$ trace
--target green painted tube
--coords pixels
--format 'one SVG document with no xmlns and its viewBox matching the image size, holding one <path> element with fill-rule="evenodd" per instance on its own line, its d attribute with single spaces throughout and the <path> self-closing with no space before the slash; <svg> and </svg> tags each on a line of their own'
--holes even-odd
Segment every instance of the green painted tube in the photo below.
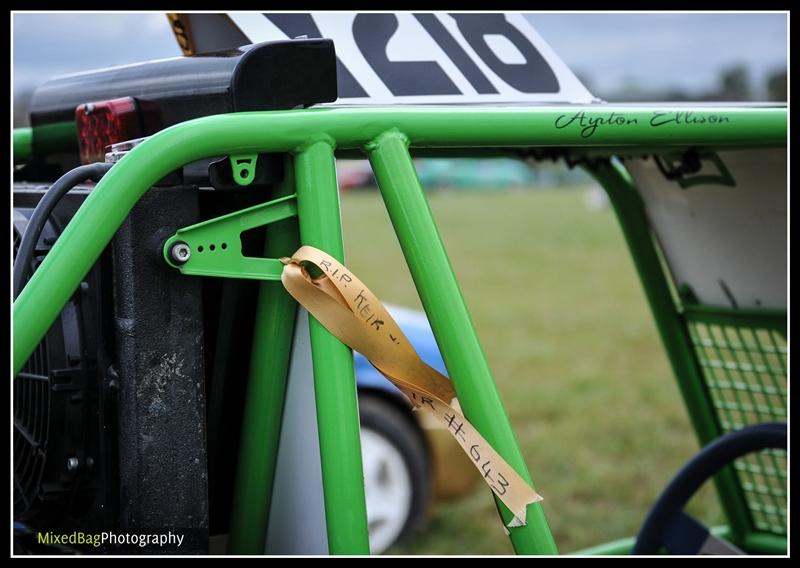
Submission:
<svg viewBox="0 0 800 568">
<path fill-rule="evenodd" d="M 714 405 L 704 387 L 704 379 L 684 324 L 672 298 L 666 275 L 662 269 L 641 198 L 630 175 L 623 167 L 609 161 L 589 171 L 605 189 L 613 206 L 636 268 L 687 409 L 692 424 L 700 445 L 704 446 L 722 434 L 713 411 Z M 726 467 L 714 477 L 721 504 L 731 528 L 733 539 L 739 543 L 751 529 L 750 518 L 740 486 L 737 481 L 732 467 Z"/>
<path fill-rule="evenodd" d="M 117 163 L 92 192 L 13 305 L 14 375 L 18 372 L 136 202 L 156 182 L 181 165 L 211 156 L 259 152 L 291 152 L 312 140 L 331 140 L 344 149 L 359 148 L 390 128 L 400 128 L 417 147 L 610 146 L 657 145 L 676 149 L 683 146 L 734 147 L 785 146 L 788 114 L 785 108 L 699 108 L 696 116 L 727 115 L 728 121 L 703 124 L 676 122 L 653 127 L 647 125 L 654 113 L 687 112 L 687 108 L 660 107 L 656 110 L 608 105 L 587 107 L 474 108 L 468 107 L 311 109 L 219 115 L 188 121 L 168 128 L 135 147 L 124 159 Z M 596 120 L 613 112 L 624 114 L 629 123 L 624 126 L 599 126 L 588 137 L 575 121 L 565 126 L 564 116 L 571 117 L 582 110 Z M 33 133 L 35 149 L 37 132 Z"/>
<path fill-rule="evenodd" d="M 597 545 L 569 553 L 569 555 L 582 556 L 625 555 L 629 555 L 635 545 L 636 537 L 627 537 L 621 539 Z M 710 532 L 715 536 L 726 540 L 730 540 L 730 528 L 726 526 L 718 526 L 710 528 Z"/>
<path fill-rule="evenodd" d="M 787 539 L 786 535 L 779 535 L 770 533 L 758 532 L 754 532 L 745 536 L 743 544 L 743 548 L 748 552 L 752 554 L 785 555 L 787 552 Z"/>
<path fill-rule="evenodd" d="M 746 535 L 743 542 L 737 543 L 743 550 L 750 554 L 784 555 L 787 550 L 787 541 L 785 536 L 768 533 L 751 533 Z M 625 538 L 601 544 L 573 552 L 568 554 L 578 556 L 629 555 L 635 544 L 636 537 Z M 717 526 L 710 529 L 712 535 L 725 540 L 732 541 L 732 534 L 729 526 Z"/>
<path fill-rule="evenodd" d="M 232 554 L 264 554 L 266 536 L 291 352 L 297 304 L 280 282 L 260 282 L 255 317 L 251 357 L 231 517 L 228 552 Z M 292 254 L 300 246 L 296 217 L 268 226 L 264 252 L 266 258 L 278 258 Z M 277 198 L 292 194 L 294 190 L 291 174 L 291 159 L 286 159 L 286 178 L 273 197 Z"/>
<path fill-rule="evenodd" d="M 24 163 L 32 155 L 32 129 L 28 127 L 24 128 L 17 128 L 13 130 L 13 154 L 14 164 Z"/>
<path fill-rule="evenodd" d="M 41 156 L 52 153 L 73 152 L 77 154 L 79 147 L 78 142 L 77 127 L 74 120 L 37 126 L 32 129 L 32 151 L 34 155 Z"/>
<path fill-rule="evenodd" d="M 606 556 L 629 555 L 636 541 L 636 537 L 628 537 L 600 544 L 594 546 L 569 553 L 569 555 L 580 556 Z"/>
<path fill-rule="evenodd" d="M 330 554 L 369 554 L 369 544 L 361 453 L 359 417 L 352 351 L 322 326 L 313 316 L 309 315 L 309 325 L 313 362 L 315 392 L 328 543 Z M 317 141 L 302 149 L 295 158 L 297 201 L 301 240 L 303 244 L 318 247 L 344 263 L 344 256 L 338 191 L 333 147 L 327 141 Z"/>
<path fill-rule="evenodd" d="M 407 139 L 398 131 L 390 131 L 379 137 L 367 146 L 371 163 L 390 217 L 408 265 L 465 415 L 508 463 L 531 484 L 531 478 L 516 440 L 445 250 L 407 149 Z M 526 526 L 509 529 L 511 541 L 518 554 L 558 554 L 557 549 L 540 503 L 528 506 Z M 514 515 L 496 498 L 504 525 L 509 523 Z"/>
</svg>

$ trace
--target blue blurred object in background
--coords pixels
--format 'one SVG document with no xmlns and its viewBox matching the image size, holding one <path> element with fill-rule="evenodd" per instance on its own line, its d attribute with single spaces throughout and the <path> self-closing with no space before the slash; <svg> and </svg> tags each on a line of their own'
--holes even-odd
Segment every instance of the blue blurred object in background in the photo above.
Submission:
<svg viewBox="0 0 800 568">
<path fill-rule="evenodd" d="M 393 305 L 386 305 L 387 309 L 395 320 L 423 361 L 446 376 L 447 372 L 428 320 L 423 312 Z M 399 397 L 405 396 L 387 379 L 360 353 L 354 351 L 355 361 L 355 371 L 357 383 L 360 388 L 370 388 L 380 390 Z"/>
</svg>

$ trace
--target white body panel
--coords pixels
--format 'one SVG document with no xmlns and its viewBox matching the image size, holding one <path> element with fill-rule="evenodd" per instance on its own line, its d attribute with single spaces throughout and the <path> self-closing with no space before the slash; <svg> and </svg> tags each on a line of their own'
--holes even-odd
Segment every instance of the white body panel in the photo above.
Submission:
<svg viewBox="0 0 800 568">
<path fill-rule="evenodd" d="M 734 187 L 716 184 L 700 184 L 683 188 L 676 182 L 665 179 L 652 160 L 627 160 L 625 164 L 639 186 L 647 212 L 677 284 L 688 284 L 703 304 L 732 307 L 787 309 L 787 150 L 782 149 L 732 150 L 717 153 L 735 181 Z M 698 175 L 719 173 L 717 167 L 704 161 L 704 167 Z"/>
</svg>

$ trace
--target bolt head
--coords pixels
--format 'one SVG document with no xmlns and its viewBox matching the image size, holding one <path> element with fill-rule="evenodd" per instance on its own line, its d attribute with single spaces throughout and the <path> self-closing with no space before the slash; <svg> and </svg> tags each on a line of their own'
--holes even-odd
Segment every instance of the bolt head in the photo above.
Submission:
<svg viewBox="0 0 800 568">
<path fill-rule="evenodd" d="M 67 459 L 67 467 L 68 471 L 73 471 L 79 468 L 79 461 L 77 457 L 71 457 Z"/>
<path fill-rule="evenodd" d="M 173 261 L 178 264 L 183 264 L 187 262 L 190 258 L 191 254 L 191 249 L 186 243 L 180 242 L 173 245 L 170 250 L 170 255 Z"/>
</svg>

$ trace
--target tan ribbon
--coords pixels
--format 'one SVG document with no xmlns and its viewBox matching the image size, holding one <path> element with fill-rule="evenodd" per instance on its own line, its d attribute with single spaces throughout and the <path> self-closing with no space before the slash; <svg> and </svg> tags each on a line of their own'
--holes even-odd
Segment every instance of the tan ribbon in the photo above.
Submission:
<svg viewBox="0 0 800 568">
<path fill-rule="evenodd" d="M 514 515 L 509 527 L 526 525 L 526 505 L 543 500 L 541 496 L 494 450 L 461 413 L 451 381 L 422 361 L 394 320 L 376 296 L 351 272 L 331 256 L 313 247 L 305 246 L 297 250 L 291 258 L 280 259 L 285 265 L 281 279 L 288 292 L 329 331 L 345 344 L 362 354 L 409 398 L 413 406 L 433 413 L 462 447 L 495 495 L 505 504 Z M 324 273 L 318 278 L 312 278 L 303 266 L 303 262 L 313 264 Z"/>
</svg>

